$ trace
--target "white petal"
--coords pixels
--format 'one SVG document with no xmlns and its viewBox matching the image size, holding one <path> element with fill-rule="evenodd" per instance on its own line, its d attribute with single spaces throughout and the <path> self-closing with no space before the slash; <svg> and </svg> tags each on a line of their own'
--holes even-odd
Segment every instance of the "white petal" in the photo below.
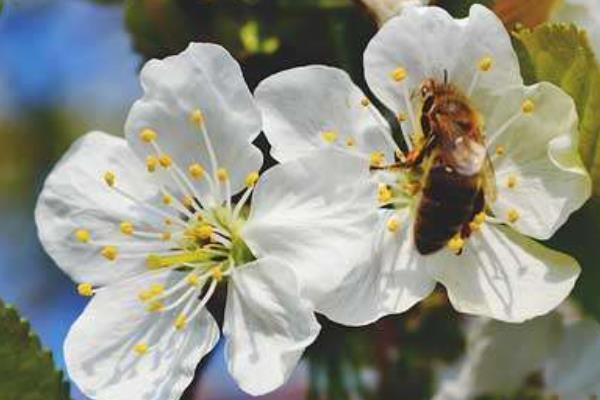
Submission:
<svg viewBox="0 0 600 400">
<path fill-rule="evenodd" d="M 442 81 L 447 70 L 449 81 L 467 94 L 478 70 L 479 61 L 485 57 L 491 57 L 493 61 L 492 69 L 485 73 L 479 73 L 474 94 L 521 84 L 518 61 L 511 45 L 510 38 L 500 20 L 488 9 L 482 6 L 476 5 L 471 8 L 470 16 L 464 20 L 455 20 L 445 11 L 437 7 L 409 7 L 399 16 L 388 21 L 374 37 L 367 47 L 364 58 L 366 79 L 372 91 L 389 108 L 394 112 L 407 112 L 407 105 L 404 98 L 404 88 L 411 94 L 426 78 L 432 78 Z M 403 82 L 397 82 L 392 77 L 392 72 L 399 67 L 406 69 L 408 76 Z M 409 124 L 403 124 L 403 129 L 410 133 L 414 131 Z"/>
<path fill-rule="evenodd" d="M 374 106 L 369 102 L 367 106 L 362 104 L 366 97 L 345 72 L 339 69 L 323 66 L 315 65 L 292 69 L 273 75 L 261 82 L 255 92 L 257 102 L 263 114 L 264 130 L 271 144 L 273 157 L 282 162 L 289 161 L 325 147 L 336 147 L 368 154 L 374 151 L 383 151 L 388 160 L 392 161 L 395 148 L 392 144 L 390 128 Z M 336 133 L 335 141 L 331 143 L 325 140 L 323 136 L 325 132 Z M 348 146 L 347 140 L 353 141 L 354 146 Z"/>
<path fill-rule="evenodd" d="M 179 310 L 166 311 L 161 313 L 149 313 L 137 297 L 140 290 L 145 289 L 152 283 L 163 283 L 170 278 L 167 271 L 156 274 L 151 274 L 104 288 L 98 292 L 72 327 L 65 341 L 64 351 L 69 374 L 84 394 L 94 399 L 137 400 L 178 400 L 193 378 L 196 365 L 217 343 L 219 335 L 218 326 L 208 312 L 204 311 L 182 331 L 176 331 L 173 324 Z M 134 352 L 134 346 L 143 342 L 149 346 L 148 353 L 141 356 Z"/>
<path fill-rule="evenodd" d="M 564 399 L 581 400 L 587 400 L 600 395 L 600 325 L 594 320 L 582 320 L 566 327 L 564 338 L 553 357 L 547 362 L 544 373 L 547 391 Z"/>
<path fill-rule="evenodd" d="M 272 391 L 286 382 L 300 358 L 305 348 L 315 340 L 320 328 L 311 309 L 305 301 L 301 300 L 299 286 L 293 272 L 287 265 L 274 258 L 264 258 L 236 269 L 229 284 L 223 332 L 226 337 L 226 353 L 228 369 L 243 390 L 253 395 L 259 395 Z"/>
<path fill-rule="evenodd" d="M 363 260 L 346 278 L 337 290 L 327 296 L 327 301 L 320 303 L 317 310 L 334 321 L 346 325 L 367 325 L 386 315 L 402 313 L 430 294 L 437 284 L 424 266 L 426 259 L 418 254 L 415 250 L 408 210 L 397 212 L 387 210 L 381 212 L 375 232 L 371 252 L 365 252 Z M 397 232 L 388 231 L 387 224 L 390 219 L 396 220 L 401 226 Z"/>
<path fill-rule="evenodd" d="M 156 142 L 162 151 L 170 155 L 176 164 L 185 172 L 191 163 L 200 163 L 209 173 L 211 165 L 209 154 L 199 127 L 190 121 L 192 111 L 199 110 L 203 113 L 206 128 L 216 155 L 218 166 L 229 170 L 233 190 L 237 193 L 244 185 L 244 179 L 247 174 L 260 168 L 263 156 L 251 143 L 261 130 L 261 117 L 242 75 L 239 65 L 226 50 L 217 45 L 192 43 L 187 49 L 178 55 L 159 60 L 151 60 L 142 68 L 141 79 L 145 95 L 132 106 L 125 128 L 127 139 L 139 156 L 145 159 L 147 155 L 155 153 L 152 146 L 140 140 L 139 135 L 144 128 L 154 129 L 158 135 Z M 195 186 L 203 197 L 209 188 L 204 179 Z"/>
<path fill-rule="evenodd" d="M 558 314 L 551 314 L 520 324 L 508 324 L 495 321 L 479 320 L 472 324 L 468 332 L 466 352 L 462 360 L 450 369 L 442 372 L 443 376 L 433 400 L 468 400 L 486 394 L 503 395 L 510 396 L 524 384 L 528 376 L 541 368 L 543 363 L 559 343 L 562 331 L 561 321 Z"/>
<path fill-rule="evenodd" d="M 591 181 L 580 159 L 578 151 L 578 117 L 573 100 L 563 91 L 549 83 L 543 83 L 527 88 L 518 88 L 504 92 L 502 96 L 489 97 L 485 110 L 487 114 L 486 124 L 491 140 L 489 144 L 491 153 L 500 145 L 504 150 L 504 155 L 493 155 L 493 162 L 496 173 L 498 197 L 492 208 L 496 216 L 503 221 L 508 221 L 509 210 L 518 211 L 519 218 L 513 225 L 516 229 L 525 234 L 539 239 L 548 239 L 567 219 L 571 213 L 581 207 L 591 194 Z M 522 115 L 503 132 L 497 133 L 501 126 L 512 116 L 521 114 L 521 107 L 524 100 L 531 100 L 536 107 L 531 115 Z M 514 180 L 512 189 L 508 184 L 510 179 Z"/>
<path fill-rule="evenodd" d="M 245 226 L 242 235 L 253 252 L 257 257 L 274 256 L 287 261 L 294 269 L 300 280 L 305 295 L 317 304 L 321 297 L 335 288 L 360 259 L 370 244 L 370 235 L 376 223 L 377 215 L 376 184 L 370 179 L 367 160 L 332 149 L 325 149 L 308 156 L 272 168 L 262 177 L 254 192 L 252 211 L 248 222 Z"/>
<path fill-rule="evenodd" d="M 161 232 L 162 217 L 123 197 L 107 186 L 103 179 L 105 172 L 110 169 L 116 176 L 116 185 L 123 188 L 140 199 L 159 205 L 157 188 L 149 181 L 144 165 L 139 162 L 124 140 L 101 132 L 92 132 L 75 142 L 50 174 L 39 197 L 35 212 L 35 217 L 40 239 L 44 247 L 57 264 L 76 281 L 101 285 L 146 271 L 144 254 L 168 248 L 169 244 L 158 239 L 141 239 L 124 235 L 119 230 L 120 221 L 130 221 L 135 228 Z M 103 245 L 116 245 L 119 254 L 115 261 L 109 261 L 100 255 Z M 80 243 L 75 238 L 75 232 L 79 229 L 87 229 L 92 239 L 89 243 Z"/>
<path fill-rule="evenodd" d="M 564 254 L 552 250 L 505 227 L 484 225 L 479 233 L 475 233 L 468 242 L 461 256 L 457 256 L 447 250 L 443 250 L 431 256 L 427 264 L 431 274 L 447 288 L 449 298 L 455 308 L 461 312 L 489 317 L 508 322 L 521 322 L 547 313 L 555 308 L 569 295 L 580 273 L 580 269 L 576 260 Z"/>
</svg>

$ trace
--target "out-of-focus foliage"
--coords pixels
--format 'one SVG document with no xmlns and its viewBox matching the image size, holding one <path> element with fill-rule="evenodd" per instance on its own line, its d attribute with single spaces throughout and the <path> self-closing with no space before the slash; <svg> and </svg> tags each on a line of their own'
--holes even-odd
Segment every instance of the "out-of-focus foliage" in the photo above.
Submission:
<svg viewBox="0 0 600 400">
<path fill-rule="evenodd" d="M 585 164 L 591 172 L 594 182 L 594 191 L 596 195 L 600 195 L 600 144 L 598 140 L 600 132 L 600 69 L 594 54 L 587 39 L 586 33 L 574 25 L 556 24 L 548 24 L 537 27 L 532 30 L 526 29 L 520 30 L 514 34 L 518 48 L 524 77 L 528 83 L 543 81 L 548 81 L 557 85 L 567 92 L 575 101 L 580 120 L 580 153 Z"/>
<path fill-rule="evenodd" d="M 64 400 L 69 399 L 69 385 L 64 382 L 62 373 L 55 370 L 51 353 L 42 349 L 39 338 L 32 332 L 28 323 L 20 318 L 16 310 L 7 306 L 0 300 L 0 377 L 0 397 L 4 400 Z"/>
<path fill-rule="evenodd" d="M 488 7 L 492 7 L 495 1 L 496 0 L 458 0 L 460 1 L 452 0 L 432 0 L 430 5 L 435 5 L 446 9 L 449 13 L 455 17 L 460 18 L 466 17 L 469 13 L 470 7 L 475 4 L 482 4 Z"/>
<path fill-rule="evenodd" d="M 434 387 L 434 366 L 441 362 L 452 362 L 464 351 L 464 341 L 459 326 L 460 316 L 452 312 L 443 291 L 438 292 L 406 314 L 386 318 L 370 326 L 361 328 L 347 328 L 324 321 L 321 335 L 308 351 L 307 358 L 310 364 L 310 389 L 308 399 L 313 400 L 326 400 L 349 399 L 374 400 L 398 398 L 405 399 L 431 399 Z"/>
<path fill-rule="evenodd" d="M 502 20 L 508 29 L 512 29 L 515 25 L 519 25 L 531 28 L 548 21 L 555 8 L 560 4 L 561 0 L 496 0 L 493 5 L 493 9 Z"/>
<path fill-rule="evenodd" d="M 573 25 L 557 24 L 545 24 L 533 29 L 523 29 L 513 33 L 524 77 L 527 82 L 549 81 L 559 86 L 572 96 L 576 104 L 580 120 L 580 154 L 591 172 L 594 184 L 594 193 L 596 197 L 600 194 L 600 112 L 600 68 L 587 39 L 586 33 Z M 600 320 L 600 269 L 597 264 L 600 256 L 600 201 L 596 198 L 575 214 L 552 240 L 552 245 L 576 257 L 583 267 L 583 274 L 579 280 L 574 293 L 586 310 Z"/>
</svg>

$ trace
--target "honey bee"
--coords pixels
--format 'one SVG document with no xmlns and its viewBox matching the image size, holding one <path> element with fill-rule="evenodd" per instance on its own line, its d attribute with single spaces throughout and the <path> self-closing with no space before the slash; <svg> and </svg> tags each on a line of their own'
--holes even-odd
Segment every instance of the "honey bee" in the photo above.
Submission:
<svg viewBox="0 0 600 400">
<path fill-rule="evenodd" d="M 424 171 L 421 196 L 418 202 L 416 220 L 413 233 L 417 250 L 424 255 L 431 254 L 441 249 L 456 235 L 465 238 L 471 234 L 470 223 L 476 215 L 484 210 L 486 205 L 495 200 L 496 192 L 493 168 L 486 149 L 484 136 L 478 114 L 465 96 L 445 79 L 443 83 L 430 78 L 421 83 L 419 95 L 422 101 L 420 116 L 424 144 L 409 154 L 406 165 L 414 167 L 420 164 Z"/>
</svg>

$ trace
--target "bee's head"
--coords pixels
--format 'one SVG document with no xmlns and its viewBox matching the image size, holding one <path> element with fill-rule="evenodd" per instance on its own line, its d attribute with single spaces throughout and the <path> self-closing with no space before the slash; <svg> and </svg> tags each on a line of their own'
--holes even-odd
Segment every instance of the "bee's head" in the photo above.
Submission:
<svg viewBox="0 0 600 400">
<path fill-rule="evenodd" d="M 427 80 L 423 81 L 420 87 L 419 93 L 421 97 L 422 100 L 425 100 L 430 97 L 435 93 L 436 86 L 436 82 L 432 79 L 425 79 Z"/>
</svg>

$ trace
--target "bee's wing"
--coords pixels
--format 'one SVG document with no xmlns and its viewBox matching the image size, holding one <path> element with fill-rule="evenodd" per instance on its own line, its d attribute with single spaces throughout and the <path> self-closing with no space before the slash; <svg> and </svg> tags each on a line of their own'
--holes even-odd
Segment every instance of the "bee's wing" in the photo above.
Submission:
<svg viewBox="0 0 600 400">
<path fill-rule="evenodd" d="M 484 145 L 467 136 L 463 135 L 455 139 L 453 143 L 452 148 L 449 152 L 450 160 L 450 164 L 459 174 L 467 176 L 472 176 L 481 172 L 488 158 L 486 149 Z"/>
</svg>

